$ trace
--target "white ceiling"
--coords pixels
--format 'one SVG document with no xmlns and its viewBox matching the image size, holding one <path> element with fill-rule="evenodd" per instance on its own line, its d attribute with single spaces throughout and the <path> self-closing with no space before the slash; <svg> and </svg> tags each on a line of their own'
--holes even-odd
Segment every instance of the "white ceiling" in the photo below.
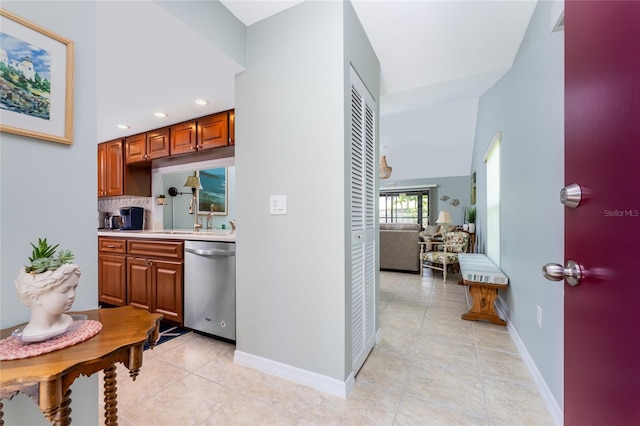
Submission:
<svg viewBox="0 0 640 426">
<path fill-rule="evenodd" d="M 96 5 L 97 11 L 97 56 L 96 65 L 97 87 L 98 143 L 150 130 L 234 107 L 234 88 L 235 74 L 244 69 L 189 27 L 153 1 L 98 1 Z M 211 102 L 204 107 L 198 106 L 194 102 L 196 98 L 203 98 Z M 157 110 L 168 114 L 168 118 L 160 119 L 153 116 Z M 129 125 L 131 129 L 121 130 L 115 126 L 120 123 Z"/>
<path fill-rule="evenodd" d="M 536 0 L 442 0 L 352 0 L 352 4 L 379 59 L 382 71 L 381 92 L 381 111 L 383 115 L 426 106 L 445 101 L 478 97 L 499 79 L 511 66 L 536 4 Z M 298 1 L 238 0 L 220 0 L 224 5 L 247 26 L 302 2 Z"/>
<path fill-rule="evenodd" d="M 422 108 L 438 103 L 478 97 L 499 79 L 511 66 L 537 1 L 514 0 L 508 1 L 354 0 L 354 8 L 381 63 L 381 114 L 385 115 Z M 234 107 L 234 77 L 242 67 L 154 1 L 131 2 L 107 1 L 97 3 L 97 88 L 98 142 L 104 141 L 156 128 Z M 301 1 L 271 1 L 221 0 L 222 4 L 247 26 L 294 6 Z M 199 96 L 211 102 L 205 107 L 197 107 L 193 101 Z M 152 114 L 160 109 L 170 115 L 165 119 L 157 119 Z M 123 131 L 116 128 L 119 123 L 128 124 L 132 128 Z"/>
</svg>

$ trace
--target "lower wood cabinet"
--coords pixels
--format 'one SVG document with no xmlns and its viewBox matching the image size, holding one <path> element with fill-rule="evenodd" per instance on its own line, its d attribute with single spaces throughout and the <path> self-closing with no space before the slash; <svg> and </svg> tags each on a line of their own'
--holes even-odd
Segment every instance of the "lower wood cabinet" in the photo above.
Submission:
<svg viewBox="0 0 640 426">
<path fill-rule="evenodd" d="M 99 302 L 117 306 L 132 305 L 154 312 L 161 313 L 166 319 L 182 324 L 184 316 L 183 311 L 183 263 L 184 243 L 180 241 L 172 241 L 99 237 Z"/>
<path fill-rule="evenodd" d="M 132 257 L 127 257 L 127 286 L 128 304 L 143 308 L 153 312 L 162 313 L 165 319 L 183 323 L 183 264 L 179 262 L 164 261 L 155 259 L 148 259 Z"/>
<path fill-rule="evenodd" d="M 122 255 L 115 255 L 99 253 L 98 258 L 99 290 L 99 301 L 105 303 L 116 306 L 123 306 L 127 304 L 126 293 L 126 257 Z"/>
</svg>

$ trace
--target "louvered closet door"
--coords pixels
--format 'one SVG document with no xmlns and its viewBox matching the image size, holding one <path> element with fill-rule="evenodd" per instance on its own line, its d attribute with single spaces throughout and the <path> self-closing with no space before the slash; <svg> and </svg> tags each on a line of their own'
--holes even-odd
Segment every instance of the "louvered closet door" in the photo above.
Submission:
<svg viewBox="0 0 640 426">
<path fill-rule="evenodd" d="M 351 69 L 351 235 L 352 287 L 352 366 L 354 375 L 361 368 L 375 342 L 375 246 L 376 242 L 375 227 L 375 160 L 374 155 L 375 133 L 374 120 L 375 103 L 364 85 L 355 72 Z"/>
</svg>

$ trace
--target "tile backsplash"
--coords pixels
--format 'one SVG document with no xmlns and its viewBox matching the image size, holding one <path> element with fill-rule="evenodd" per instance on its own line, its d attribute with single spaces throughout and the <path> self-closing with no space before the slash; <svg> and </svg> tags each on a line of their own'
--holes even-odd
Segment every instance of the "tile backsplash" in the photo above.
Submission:
<svg viewBox="0 0 640 426">
<path fill-rule="evenodd" d="M 123 207 L 127 207 L 131 206 L 144 208 L 144 229 L 152 229 L 153 225 L 151 216 L 153 201 L 153 197 L 141 197 L 122 196 L 118 197 L 98 198 L 98 212 L 106 213 L 109 215 L 119 215 L 119 209 Z"/>
</svg>

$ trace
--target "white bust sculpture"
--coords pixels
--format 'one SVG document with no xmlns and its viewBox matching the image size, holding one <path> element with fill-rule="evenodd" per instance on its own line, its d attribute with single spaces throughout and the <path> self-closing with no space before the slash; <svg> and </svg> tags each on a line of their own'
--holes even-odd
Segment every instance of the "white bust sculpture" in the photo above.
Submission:
<svg viewBox="0 0 640 426">
<path fill-rule="evenodd" d="M 15 283 L 18 296 L 24 305 L 31 307 L 31 317 L 29 322 L 22 331 L 22 340 L 29 342 L 35 342 L 49 339 L 65 332 L 73 322 L 72 317 L 63 313 L 70 309 L 75 300 L 76 290 L 81 273 L 79 265 L 72 263 L 61 264 L 57 269 L 36 274 L 26 272 L 24 267 L 19 273 Z"/>
</svg>

